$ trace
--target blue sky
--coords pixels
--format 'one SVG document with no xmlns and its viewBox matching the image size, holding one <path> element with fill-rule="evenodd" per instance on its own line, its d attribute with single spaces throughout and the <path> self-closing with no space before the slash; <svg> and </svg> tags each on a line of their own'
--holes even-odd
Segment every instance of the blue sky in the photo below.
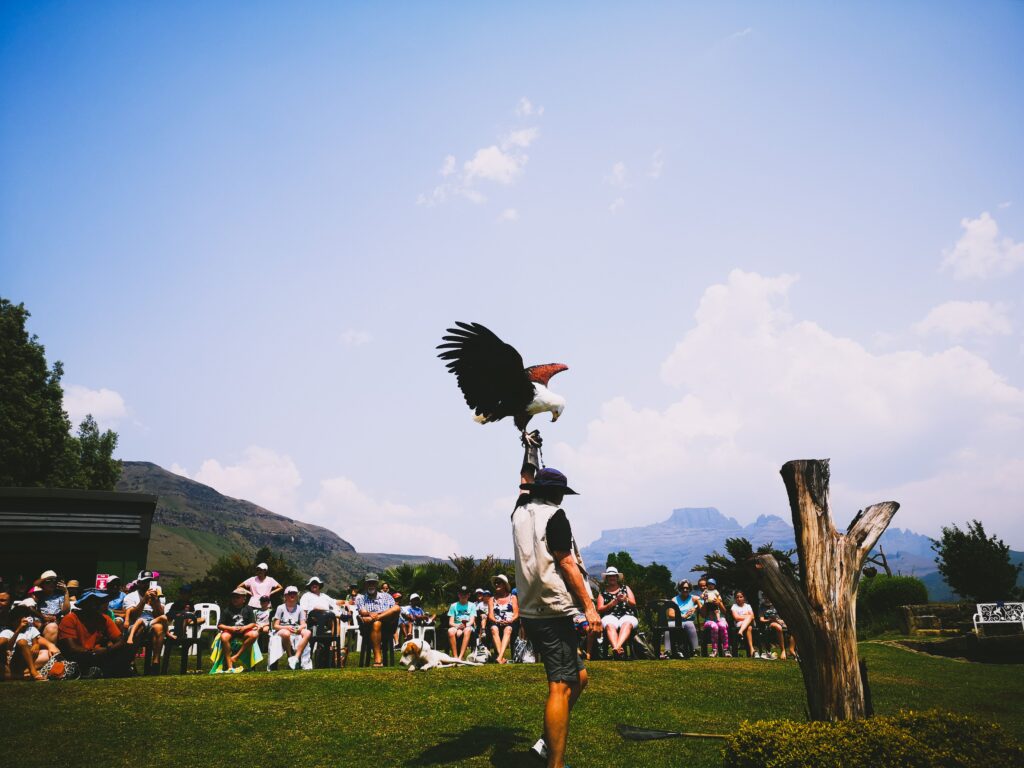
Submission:
<svg viewBox="0 0 1024 768">
<path fill-rule="evenodd" d="M 432 347 L 453 319 L 481 321 L 519 348 L 527 362 L 565 361 L 572 369 L 552 382 L 570 401 L 561 421 L 544 429 L 547 454 L 583 492 L 571 511 L 581 543 L 608 527 L 654 523 L 675 507 L 713 505 L 744 522 L 766 513 L 789 515 L 777 467 L 790 457 L 831 456 L 836 516 L 842 525 L 857 506 L 891 497 L 904 503 L 893 524 L 936 535 L 941 524 L 978 517 L 1018 548 L 1024 547 L 1024 209 L 1022 4 L 727 5 L 437 5 L 246 5 L 6 4 L 0 22 L 0 294 L 30 307 L 32 329 L 66 368 L 67 408 L 119 430 L 121 458 L 151 460 L 291 516 L 329 526 L 365 551 L 510 553 L 506 512 L 515 492 L 518 444 L 511 425 L 475 426 Z"/>
</svg>

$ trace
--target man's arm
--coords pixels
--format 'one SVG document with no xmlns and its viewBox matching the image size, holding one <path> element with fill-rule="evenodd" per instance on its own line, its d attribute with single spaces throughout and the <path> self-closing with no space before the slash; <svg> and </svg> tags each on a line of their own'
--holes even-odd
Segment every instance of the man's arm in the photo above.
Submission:
<svg viewBox="0 0 1024 768">
<path fill-rule="evenodd" d="M 534 430 L 530 435 L 532 444 L 523 440 L 524 448 L 524 453 L 520 477 L 520 484 L 532 483 L 540 464 L 539 452 L 542 441 L 538 430 Z M 526 494 L 528 491 L 523 490 L 520 494 Z"/>
<path fill-rule="evenodd" d="M 594 634 L 601 632 L 601 620 L 593 602 L 590 592 L 585 583 L 584 578 L 571 551 L 553 551 L 552 554 L 569 590 L 583 606 L 586 618 L 589 624 L 588 631 Z"/>
</svg>

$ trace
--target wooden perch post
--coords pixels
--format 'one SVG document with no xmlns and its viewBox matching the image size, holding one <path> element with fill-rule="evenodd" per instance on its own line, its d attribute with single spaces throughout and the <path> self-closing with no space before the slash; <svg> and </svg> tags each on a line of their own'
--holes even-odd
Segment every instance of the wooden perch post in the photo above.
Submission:
<svg viewBox="0 0 1024 768">
<path fill-rule="evenodd" d="M 796 638 L 811 720 L 831 720 L 862 719 L 865 715 L 864 691 L 859 667 L 856 634 L 856 591 L 864 561 L 900 506 L 895 502 L 885 502 L 873 505 L 857 514 L 845 534 L 838 533 L 833 524 L 829 504 L 829 460 L 800 460 L 787 462 L 780 470 L 789 496 L 799 560 L 800 584 L 783 575 L 773 555 L 756 555 L 763 588 Z"/>
</svg>

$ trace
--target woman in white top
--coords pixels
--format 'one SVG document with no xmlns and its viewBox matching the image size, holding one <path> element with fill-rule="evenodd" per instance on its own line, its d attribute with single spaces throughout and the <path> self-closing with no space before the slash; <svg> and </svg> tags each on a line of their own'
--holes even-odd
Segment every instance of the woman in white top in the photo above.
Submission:
<svg viewBox="0 0 1024 768">
<path fill-rule="evenodd" d="M 500 665 L 507 663 L 505 652 L 511 640 L 512 634 L 512 626 L 519 618 L 517 597 L 510 594 L 508 577 L 499 574 L 494 580 L 494 596 L 488 607 L 488 617 L 490 624 L 490 628 L 496 651 L 497 661 Z"/>
<path fill-rule="evenodd" d="M 736 591 L 734 595 L 734 603 L 730 610 L 737 629 L 738 634 L 741 642 L 745 637 L 748 647 L 748 657 L 754 658 L 753 634 L 753 626 L 755 618 L 752 606 L 746 602 L 744 592 Z"/>
<path fill-rule="evenodd" d="M 294 586 L 288 586 L 284 592 L 285 602 L 277 607 L 274 615 L 273 628 L 281 638 L 283 649 L 287 657 L 289 668 L 295 669 L 311 636 L 311 631 L 307 628 L 305 611 L 298 604 L 298 589 Z M 293 651 L 292 640 L 293 636 L 299 637 L 298 642 Z"/>
</svg>

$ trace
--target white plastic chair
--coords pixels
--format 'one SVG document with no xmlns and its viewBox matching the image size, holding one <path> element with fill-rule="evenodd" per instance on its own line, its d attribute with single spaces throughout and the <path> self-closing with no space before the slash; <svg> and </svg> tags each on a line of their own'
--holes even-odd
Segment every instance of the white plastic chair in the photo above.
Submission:
<svg viewBox="0 0 1024 768">
<path fill-rule="evenodd" d="M 425 642 L 429 642 L 431 647 L 432 648 L 437 649 L 437 641 L 436 628 L 433 623 L 426 625 L 413 625 L 413 638 Z M 426 636 L 429 633 L 431 637 L 430 641 L 427 641 Z"/>
</svg>

